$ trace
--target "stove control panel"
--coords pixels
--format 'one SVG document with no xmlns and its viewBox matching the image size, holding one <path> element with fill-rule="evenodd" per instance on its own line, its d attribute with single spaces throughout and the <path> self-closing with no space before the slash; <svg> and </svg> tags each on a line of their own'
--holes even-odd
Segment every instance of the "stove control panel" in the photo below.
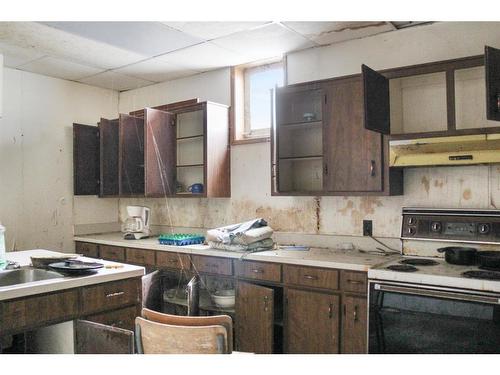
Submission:
<svg viewBox="0 0 500 375">
<path fill-rule="evenodd" d="M 403 215 L 401 239 L 411 239 L 453 241 L 477 243 L 496 243 L 500 244 L 500 210 L 456 210 L 424 209 L 418 208 L 410 209 L 404 208 Z"/>
</svg>

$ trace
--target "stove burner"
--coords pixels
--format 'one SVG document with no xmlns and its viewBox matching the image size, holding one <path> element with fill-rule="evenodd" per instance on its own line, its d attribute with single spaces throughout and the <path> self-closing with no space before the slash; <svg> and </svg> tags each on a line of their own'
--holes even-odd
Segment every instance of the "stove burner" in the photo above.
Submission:
<svg viewBox="0 0 500 375">
<path fill-rule="evenodd" d="M 417 268 L 411 265 L 399 264 L 395 265 L 391 265 L 387 267 L 387 269 L 395 271 L 406 272 L 414 272 L 418 270 Z"/>
<path fill-rule="evenodd" d="M 463 276 L 469 278 L 483 279 L 490 280 L 500 280 L 500 272 L 488 271 L 479 271 L 473 270 L 471 271 L 467 271 L 462 273 Z"/>
<path fill-rule="evenodd" d="M 405 259 L 400 262 L 400 263 L 408 265 L 428 266 L 436 265 L 440 263 L 434 260 L 428 259 L 412 258 L 408 258 L 410 259 Z"/>
</svg>

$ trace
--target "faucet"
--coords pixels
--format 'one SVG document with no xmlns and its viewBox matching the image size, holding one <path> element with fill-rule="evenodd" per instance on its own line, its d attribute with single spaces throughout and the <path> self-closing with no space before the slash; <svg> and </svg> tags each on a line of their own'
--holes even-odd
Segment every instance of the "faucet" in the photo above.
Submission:
<svg viewBox="0 0 500 375">
<path fill-rule="evenodd" d="M 19 263 L 7 260 L 7 263 L 5 267 L 3 268 L 6 270 L 18 269 L 20 268 L 20 264 Z"/>
</svg>

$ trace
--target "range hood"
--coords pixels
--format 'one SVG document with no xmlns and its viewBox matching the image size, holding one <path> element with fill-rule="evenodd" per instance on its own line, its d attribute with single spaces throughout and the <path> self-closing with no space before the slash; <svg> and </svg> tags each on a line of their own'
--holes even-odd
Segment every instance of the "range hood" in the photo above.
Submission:
<svg viewBox="0 0 500 375">
<path fill-rule="evenodd" d="M 398 140 L 390 140 L 389 144 L 390 152 L 390 167 L 428 166 L 461 165 L 500 163 L 500 133 L 493 133 L 491 134 L 481 134 L 438 137 Z"/>
</svg>

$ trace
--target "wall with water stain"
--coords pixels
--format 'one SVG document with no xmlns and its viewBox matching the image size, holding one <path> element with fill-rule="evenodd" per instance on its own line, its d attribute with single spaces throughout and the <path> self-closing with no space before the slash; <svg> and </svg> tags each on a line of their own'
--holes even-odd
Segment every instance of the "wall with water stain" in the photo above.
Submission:
<svg viewBox="0 0 500 375">
<path fill-rule="evenodd" d="M 257 217 L 264 217 L 276 231 L 346 235 L 362 235 L 362 220 L 373 220 L 374 236 L 399 237 L 401 208 L 405 206 L 493 208 L 500 207 L 500 166 L 485 166 L 410 168 L 405 169 L 404 196 L 388 197 L 270 197 L 270 143 L 260 143 L 247 145 L 233 146 L 231 152 L 231 178 L 232 198 L 204 199 L 120 199 L 120 218 L 126 218 L 125 207 L 129 204 L 143 204 L 152 208 L 152 224 L 208 228 Z M 500 27 L 498 23 L 444 23 L 404 30 L 290 54 L 288 58 L 288 81 L 292 83 L 358 73 L 363 62 L 375 69 L 381 69 L 481 54 L 485 44 L 500 47 Z M 148 105 L 156 105 L 170 101 L 188 99 L 194 97 L 230 104 L 229 71 L 225 69 L 218 71 L 130 91 L 120 94 L 120 112 L 126 112 Z"/>
</svg>

